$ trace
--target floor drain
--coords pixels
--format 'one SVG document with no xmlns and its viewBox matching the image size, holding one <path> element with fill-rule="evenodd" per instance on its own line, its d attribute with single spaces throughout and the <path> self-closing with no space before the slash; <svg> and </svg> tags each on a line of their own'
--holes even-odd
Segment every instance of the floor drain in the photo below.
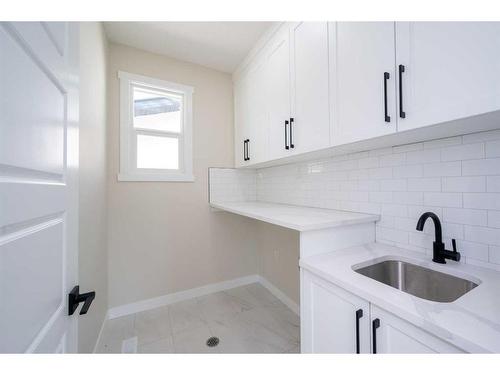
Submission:
<svg viewBox="0 0 500 375">
<path fill-rule="evenodd" d="M 219 338 L 217 337 L 211 337 L 206 341 L 206 345 L 209 347 L 214 347 L 218 345 L 219 343 Z"/>
</svg>

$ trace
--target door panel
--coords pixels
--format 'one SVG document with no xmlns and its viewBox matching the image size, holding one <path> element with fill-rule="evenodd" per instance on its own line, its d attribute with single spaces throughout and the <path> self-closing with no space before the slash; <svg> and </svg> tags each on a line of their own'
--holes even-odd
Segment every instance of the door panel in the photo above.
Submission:
<svg viewBox="0 0 500 375">
<path fill-rule="evenodd" d="M 331 69 L 334 74 L 334 82 L 336 103 L 333 109 L 335 113 L 332 140 L 335 145 L 353 142 L 376 137 L 396 132 L 395 63 L 394 22 L 337 22 L 335 64 Z M 384 99 L 384 72 L 390 73 L 387 82 L 387 114 L 390 118 L 390 122 L 385 122 Z"/>
<path fill-rule="evenodd" d="M 295 148 L 291 151 L 298 153 L 321 149 L 329 146 L 330 134 L 329 114 L 328 49 L 328 26 L 326 22 L 302 22 L 293 26 L 291 30 L 291 44 L 292 100 L 293 134 Z"/>
<path fill-rule="evenodd" d="M 267 50 L 266 57 L 266 75 L 267 99 L 269 118 L 268 117 L 269 141 L 269 155 L 271 159 L 275 159 L 289 155 L 289 150 L 285 150 L 285 121 L 288 121 L 290 117 L 290 74 L 289 37 L 289 32 L 288 27 L 283 27 L 270 43 Z"/>
<path fill-rule="evenodd" d="M 366 353 L 370 352 L 369 333 L 369 304 L 360 298 L 353 295 L 348 292 L 312 275 L 306 271 L 302 271 L 301 287 L 302 291 L 301 302 L 301 332 L 302 352 L 311 353 L 356 353 L 356 310 L 362 309 L 363 315 L 359 321 L 360 353 Z"/>
<path fill-rule="evenodd" d="M 498 62 L 500 55 L 500 23 L 496 22 L 397 22 L 396 27 L 396 64 L 406 66 L 402 76 L 404 118 L 398 118 L 398 131 L 407 130 L 500 109 L 500 66 Z"/>
<path fill-rule="evenodd" d="M 462 353 L 460 349 L 447 343 L 411 324 L 371 304 L 371 320 L 379 319 L 381 325 L 375 330 L 376 338 L 376 352 L 381 354 L 386 353 L 395 354 L 399 353 L 408 354 L 447 353 Z"/>
<path fill-rule="evenodd" d="M 0 293 L 0 352 L 76 352 L 76 320 L 67 316 L 67 293 L 76 284 L 77 256 L 77 204 L 78 128 L 78 24 L 19 22 L 20 23 L 0 23 Z"/>
</svg>

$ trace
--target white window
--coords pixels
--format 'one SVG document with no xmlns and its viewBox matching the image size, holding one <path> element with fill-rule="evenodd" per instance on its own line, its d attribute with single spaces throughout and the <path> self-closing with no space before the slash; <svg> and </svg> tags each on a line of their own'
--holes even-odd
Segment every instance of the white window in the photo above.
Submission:
<svg viewBox="0 0 500 375">
<path fill-rule="evenodd" d="M 118 181 L 193 181 L 192 166 L 192 87 L 119 71 L 120 87 L 120 172 L 118 176 Z"/>
</svg>

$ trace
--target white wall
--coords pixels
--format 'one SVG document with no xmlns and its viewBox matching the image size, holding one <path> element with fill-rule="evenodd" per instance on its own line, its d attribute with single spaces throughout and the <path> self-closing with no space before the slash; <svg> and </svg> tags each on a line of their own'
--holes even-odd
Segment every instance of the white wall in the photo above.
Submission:
<svg viewBox="0 0 500 375">
<path fill-rule="evenodd" d="M 106 148 L 106 66 L 107 44 L 101 23 L 89 23 L 83 22 L 80 29 L 80 146 L 79 193 L 79 284 L 82 292 L 96 290 L 96 297 L 88 313 L 78 317 L 79 331 L 79 352 L 92 352 L 108 308 L 107 291 L 107 229 Z"/>
<path fill-rule="evenodd" d="M 432 211 L 438 214 L 443 223 L 443 233 L 447 248 L 451 248 L 451 238 L 456 238 L 458 248 L 467 263 L 500 269 L 500 130 L 375 150 L 315 161 L 262 169 L 257 171 L 257 200 L 382 214 L 382 220 L 376 225 L 376 237 L 378 241 L 417 251 L 431 253 L 433 237 L 433 227 L 430 223 L 426 224 L 425 233 L 415 231 L 417 219 L 424 211 Z"/>
<path fill-rule="evenodd" d="M 109 269 L 109 306 L 113 307 L 188 289 L 257 273 L 258 267 L 255 249 L 255 222 L 235 215 L 224 215 L 212 212 L 208 204 L 208 167 L 233 167 L 233 106 L 232 83 L 230 75 L 199 66 L 117 44 L 109 44 L 108 91 L 108 139 L 109 161 L 108 187 Z M 195 183 L 150 182 L 117 182 L 119 164 L 119 103 L 118 70 L 134 73 L 193 86 L 195 90 L 193 98 L 193 154 Z"/>
</svg>

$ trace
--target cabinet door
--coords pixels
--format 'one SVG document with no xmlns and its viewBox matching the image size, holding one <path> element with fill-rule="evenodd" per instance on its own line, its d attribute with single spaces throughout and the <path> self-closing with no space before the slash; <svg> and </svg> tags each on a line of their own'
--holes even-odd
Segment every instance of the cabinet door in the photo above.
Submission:
<svg viewBox="0 0 500 375">
<path fill-rule="evenodd" d="M 406 130 L 488 112 L 500 109 L 500 66 L 498 62 L 500 57 L 500 22 L 397 22 L 396 27 L 396 64 L 405 66 L 401 77 L 404 118 L 399 117 L 401 113 L 398 109 L 398 131 Z"/>
<path fill-rule="evenodd" d="M 244 122 L 248 118 L 247 107 L 246 103 L 248 98 L 246 83 L 246 79 L 242 79 L 234 83 L 234 110 L 235 132 L 234 136 L 235 154 L 235 167 L 241 167 L 246 164 L 245 157 L 244 142 L 248 134 L 248 125 Z"/>
<path fill-rule="evenodd" d="M 235 105 L 235 163 L 237 167 L 254 164 L 266 160 L 268 148 L 268 118 L 265 88 L 266 79 L 265 75 L 264 62 L 261 60 L 256 60 L 249 68 L 243 77 L 234 85 Z M 248 159 L 249 160 L 245 160 L 245 153 Z"/>
<path fill-rule="evenodd" d="M 369 353 L 370 349 L 369 312 L 369 304 L 364 300 L 351 294 L 346 291 L 323 280 L 302 269 L 301 274 L 301 352 L 306 353 L 356 353 L 358 341 L 360 353 Z"/>
<path fill-rule="evenodd" d="M 291 99 L 292 135 L 293 153 L 299 153 L 316 150 L 328 147 L 330 143 L 329 104 L 328 69 L 328 24 L 324 22 L 303 22 L 292 25 L 290 31 L 291 41 L 290 58 L 291 66 L 291 82 L 292 94 Z"/>
<path fill-rule="evenodd" d="M 277 33 L 266 47 L 266 60 L 265 64 L 266 76 L 266 92 L 268 109 L 269 133 L 269 155 L 271 159 L 274 159 L 286 156 L 290 154 L 290 148 L 286 149 L 285 144 L 289 146 L 289 140 L 285 138 L 285 122 L 288 122 L 290 118 L 290 79 L 289 30 L 287 25 L 284 25 Z M 287 125 L 287 132 L 289 132 L 289 125 Z"/>
<path fill-rule="evenodd" d="M 335 113 L 335 120 L 333 124 L 332 142 L 336 145 L 358 141 L 396 132 L 395 63 L 395 24 L 391 22 L 337 22 L 336 29 L 336 40 L 330 42 L 335 44 L 335 54 L 330 71 L 334 73 L 334 80 L 335 100 L 333 106 Z"/>
<path fill-rule="evenodd" d="M 372 352 L 381 353 L 402 353 L 407 354 L 430 353 L 459 353 L 463 352 L 458 348 L 449 344 L 411 324 L 397 317 L 392 314 L 371 304 L 372 334 Z M 373 321 L 378 322 L 378 328 L 373 329 Z"/>
</svg>

